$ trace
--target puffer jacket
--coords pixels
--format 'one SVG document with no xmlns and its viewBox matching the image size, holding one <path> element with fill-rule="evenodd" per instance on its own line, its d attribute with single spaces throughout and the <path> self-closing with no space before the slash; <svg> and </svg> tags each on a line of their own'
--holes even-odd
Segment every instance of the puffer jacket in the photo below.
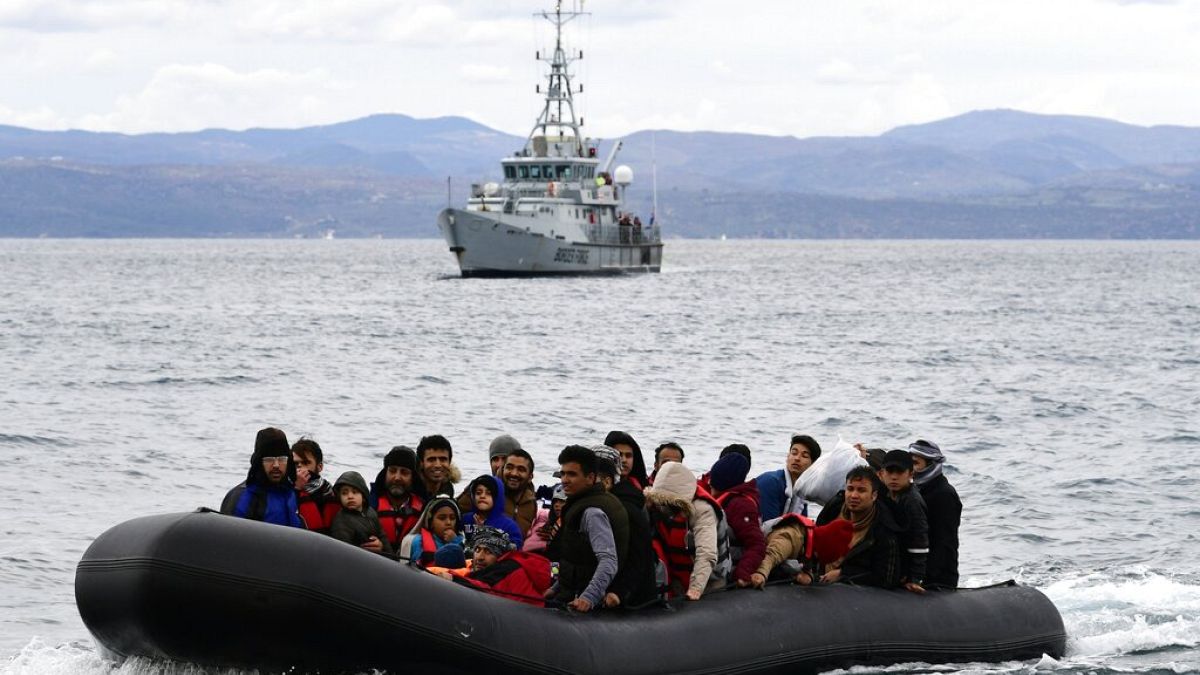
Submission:
<svg viewBox="0 0 1200 675">
<path fill-rule="evenodd" d="M 712 505 L 705 500 L 696 498 L 697 490 L 697 478 L 683 463 L 669 462 L 661 466 L 652 486 L 645 490 L 647 508 L 657 508 L 667 511 L 678 509 L 687 513 L 695 547 L 693 567 L 689 583 L 689 590 L 703 593 L 711 577 L 718 558 L 718 538 L 717 533 L 719 518 Z"/>
</svg>

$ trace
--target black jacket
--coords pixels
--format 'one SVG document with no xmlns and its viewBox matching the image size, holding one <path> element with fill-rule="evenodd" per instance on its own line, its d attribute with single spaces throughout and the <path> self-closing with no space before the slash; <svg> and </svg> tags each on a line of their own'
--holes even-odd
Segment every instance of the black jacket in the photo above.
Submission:
<svg viewBox="0 0 1200 675">
<path fill-rule="evenodd" d="M 864 538 L 848 552 L 842 562 L 840 581 L 860 585 L 894 588 L 901 584 L 903 573 L 900 539 L 904 529 L 895 521 L 892 509 L 885 503 L 887 499 L 882 497 L 877 501 L 874 521 Z M 840 515 L 844 502 L 844 491 L 839 493 L 823 507 L 817 521 L 818 525 L 823 525 L 834 520 Z"/>
<path fill-rule="evenodd" d="M 932 586 L 954 588 L 958 586 L 958 555 L 959 543 L 958 532 L 961 520 L 962 504 L 954 487 L 950 485 L 946 477 L 942 474 L 919 488 L 927 508 L 929 532 L 929 553 L 926 572 L 926 584 Z"/>
<path fill-rule="evenodd" d="M 904 578 L 923 585 L 927 575 L 927 559 L 929 551 L 929 529 L 926 505 L 918 489 L 911 485 L 899 495 L 898 499 L 894 500 L 889 496 L 887 500 L 893 509 L 893 515 L 902 529 L 901 542 Z"/>
<path fill-rule="evenodd" d="M 363 511 L 353 511 L 343 508 L 334 516 L 329 533 L 332 537 L 353 545 L 358 546 L 364 543 L 372 536 L 377 537 L 383 544 L 382 554 L 389 555 L 393 552 L 390 543 L 384 534 L 376 512 L 368 507 Z"/>
<path fill-rule="evenodd" d="M 623 480 L 612 487 L 611 494 L 619 499 L 628 516 L 629 528 L 629 540 L 625 565 L 621 567 L 609 587 L 609 591 L 616 594 L 624 607 L 638 607 L 655 599 L 657 594 L 655 575 L 655 554 L 653 549 L 651 524 L 645 508 L 645 499 L 643 493 L 629 481 Z"/>
</svg>

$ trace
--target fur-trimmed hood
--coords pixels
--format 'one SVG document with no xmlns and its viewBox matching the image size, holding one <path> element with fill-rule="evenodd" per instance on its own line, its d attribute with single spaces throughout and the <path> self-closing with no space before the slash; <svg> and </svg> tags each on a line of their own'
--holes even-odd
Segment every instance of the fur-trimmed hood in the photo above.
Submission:
<svg viewBox="0 0 1200 675">
<path fill-rule="evenodd" d="M 644 494 L 647 505 L 682 510 L 690 516 L 692 512 L 692 502 L 695 497 L 697 489 L 696 476 L 681 462 L 667 462 L 661 466 L 655 479 L 654 484 L 645 490 Z"/>
</svg>

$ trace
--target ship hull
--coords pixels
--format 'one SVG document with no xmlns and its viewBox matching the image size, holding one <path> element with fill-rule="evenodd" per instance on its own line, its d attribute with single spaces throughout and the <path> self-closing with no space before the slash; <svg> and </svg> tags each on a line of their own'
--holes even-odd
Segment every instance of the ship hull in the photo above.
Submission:
<svg viewBox="0 0 1200 675">
<path fill-rule="evenodd" d="M 463 277 L 595 275 L 638 273 L 657 273 L 661 270 L 662 246 L 661 241 L 628 243 L 599 243 L 586 241 L 579 237 L 545 234 L 519 224 L 520 217 L 511 217 L 512 223 L 499 214 L 458 209 L 445 209 L 438 215 L 438 226 L 456 259 Z"/>
</svg>

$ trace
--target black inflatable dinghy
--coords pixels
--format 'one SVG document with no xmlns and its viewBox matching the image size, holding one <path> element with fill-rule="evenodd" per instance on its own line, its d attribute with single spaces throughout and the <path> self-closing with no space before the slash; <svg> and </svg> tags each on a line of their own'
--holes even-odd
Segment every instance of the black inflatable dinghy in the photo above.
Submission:
<svg viewBox="0 0 1200 675">
<path fill-rule="evenodd" d="M 76 571 L 76 600 L 84 623 L 111 658 L 136 656 L 216 666 L 296 672 L 339 672 L 377 669 L 390 672 L 535 673 L 655 674 L 670 673 L 802 673 L 864 665 L 1022 660 L 1063 656 L 1066 638 L 1059 611 L 1039 590 L 1015 585 L 921 595 L 844 585 L 809 587 L 778 585 L 762 591 L 737 590 L 635 612 L 611 611 L 584 615 L 535 607 L 470 589 L 318 534 L 203 512 L 137 518 L 108 530 L 88 548 Z"/>
</svg>

